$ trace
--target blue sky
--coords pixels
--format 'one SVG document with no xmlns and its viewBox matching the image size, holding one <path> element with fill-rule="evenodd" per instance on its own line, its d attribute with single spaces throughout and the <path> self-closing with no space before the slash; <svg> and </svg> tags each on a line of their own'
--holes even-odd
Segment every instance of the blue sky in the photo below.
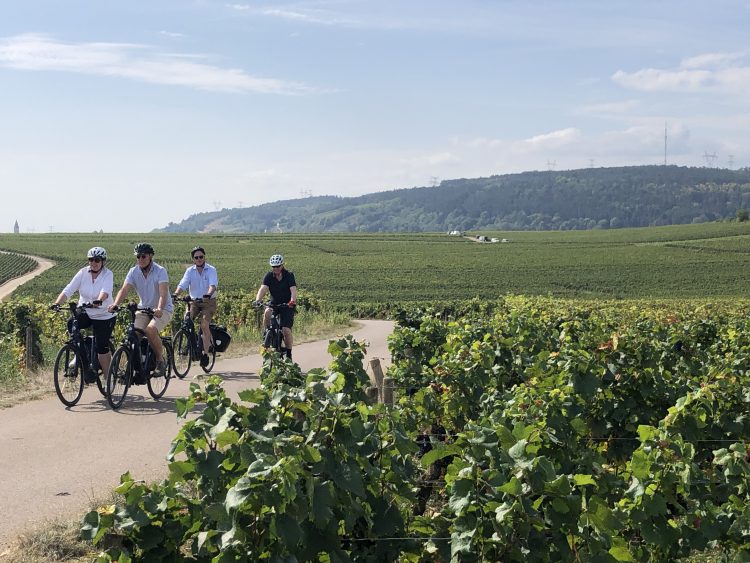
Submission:
<svg viewBox="0 0 750 563">
<path fill-rule="evenodd" d="M 551 1 L 456 0 L 164 1 L 5 0 L 0 7 L 0 185 L 6 201 L 0 208 L 0 231 L 9 232 L 17 219 L 23 232 L 73 231 L 144 232 L 199 212 L 313 195 L 350 195 L 433 184 L 442 180 L 526 171 L 663 163 L 665 125 L 670 165 L 750 167 L 750 0 Z"/>
</svg>

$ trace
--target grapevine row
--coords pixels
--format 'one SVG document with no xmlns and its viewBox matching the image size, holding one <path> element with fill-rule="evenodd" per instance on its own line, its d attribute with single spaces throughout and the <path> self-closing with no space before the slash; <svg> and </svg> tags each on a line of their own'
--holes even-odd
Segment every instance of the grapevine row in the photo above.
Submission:
<svg viewBox="0 0 750 563">
<path fill-rule="evenodd" d="M 362 346 L 348 338 L 331 342 L 332 365 L 306 373 L 272 355 L 266 358 L 260 389 L 243 391 L 240 402 L 229 401 L 216 377 L 177 404 L 182 417 L 200 403 L 202 412 L 185 423 L 172 445 L 169 479 L 154 486 L 136 482 L 126 473 L 119 489 L 126 502 L 88 513 L 82 533 L 97 542 L 113 535 L 120 539 L 98 559 L 168 561 L 188 553 L 196 561 L 615 561 L 673 561 L 696 551 L 720 547 L 741 561 L 750 556 L 750 380 L 750 328 L 746 315 L 703 308 L 682 310 L 556 305 L 547 300 L 511 298 L 491 304 L 469 303 L 463 315 L 450 320 L 429 312 L 404 311 L 391 340 L 393 364 L 389 372 L 401 390 L 398 405 L 367 404 L 363 390 L 368 383 Z"/>
</svg>

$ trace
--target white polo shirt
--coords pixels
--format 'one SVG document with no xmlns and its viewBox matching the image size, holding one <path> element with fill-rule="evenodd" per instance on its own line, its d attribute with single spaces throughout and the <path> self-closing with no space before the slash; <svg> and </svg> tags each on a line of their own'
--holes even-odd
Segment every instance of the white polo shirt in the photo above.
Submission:
<svg viewBox="0 0 750 563">
<path fill-rule="evenodd" d="M 139 307 L 157 308 L 159 301 L 159 284 L 164 282 L 169 283 L 167 269 L 152 261 L 148 276 L 144 275 L 140 267 L 136 265 L 130 269 L 126 277 L 125 282 L 133 286 L 136 290 L 140 299 Z M 169 312 L 173 312 L 173 303 L 168 290 L 167 297 L 163 310 Z"/>
<path fill-rule="evenodd" d="M 201 298 L 208 293 L 209 286 L 214 285 L 218 290 L 218 276 L 216 268 L 206 262 L 201 273 L 195 265 L 189 266 L 186 270 L 178 286 L 182 291 L 189 290 L 190 297 L 194 299 Z M 216 299 L 216 293 L 213 293 L 212 299 Z"/>
</svg>

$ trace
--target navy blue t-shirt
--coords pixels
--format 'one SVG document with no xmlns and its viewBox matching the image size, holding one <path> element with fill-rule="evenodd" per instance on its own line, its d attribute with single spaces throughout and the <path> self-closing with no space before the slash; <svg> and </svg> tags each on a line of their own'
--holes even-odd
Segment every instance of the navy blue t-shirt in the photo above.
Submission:
<svg viewBox="0 0 750 563">
<path fill-rule="evenodd" d="M 262 284 L 268 287 L 271 295 L 271 304 L 279 304 L 288 303 L 291 299 L 291 292 L 290 288 L 296 285 L 294 274 L 286 269 L 282 269 L 282 279 L 278 281 L 272 272 L 268 272 L 264 278 Z"/>
</svg>

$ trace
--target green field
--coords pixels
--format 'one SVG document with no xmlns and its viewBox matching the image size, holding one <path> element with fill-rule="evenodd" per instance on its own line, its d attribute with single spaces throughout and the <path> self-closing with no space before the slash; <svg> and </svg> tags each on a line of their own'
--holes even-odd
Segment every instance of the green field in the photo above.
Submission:
<svg viewBox="0 0 750 563">
<path fill-rule="evenodd" d="M 109 266 L 114 270 L 116 284 L 120 284 L 128 268 L 133 265 L 132 246 L 144 239 L 156 246 L 156 261 L 167 267 L 174 285 L 189 262 L 189 249 L 199 243 L 206 247 L 208 260 L 219 269 L 221 289 L 254 293 L 267 267 L 267 258 L 277 251 L 285 255 L 289 269 L 294 271 L 300 288 L 326 300 L 345 304 L 358 303 L 419 302 L 477 297 L 490 299 L 510 293 L 580 298 L 652 298 L 656 299 L 729 298 L 745 296 L 750 262 L 750 223 L 714 223 L 695 225 L 596 231 L 526 232 L 481 233 L 511 240 L 507 243 L 488 244 L 440 234 L 338 234 L 208 235 L 180 234 L 0 234 L 0 249 L 43 256 L 56 260 L 59 265 L 23 287 L 17 294 L 49 297 L 58 293 L 84 261 L 86 249 L 97 244 L 106 247 L 110 255 Z"/>
</svg>

